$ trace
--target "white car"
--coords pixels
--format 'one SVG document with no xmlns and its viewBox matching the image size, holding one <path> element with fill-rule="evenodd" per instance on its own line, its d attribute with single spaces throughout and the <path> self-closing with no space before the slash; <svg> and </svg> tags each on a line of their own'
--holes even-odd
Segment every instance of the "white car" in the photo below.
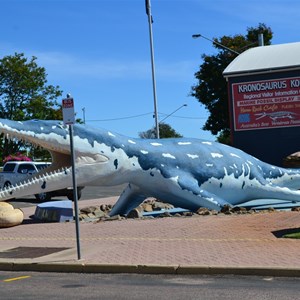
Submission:
<svg viewBox="0 0 300 300">
<path fill-rule="evenodd" d="M 20 161 L 9 161 L 3 166 L 3 170 L 0 174 L 0 188 L 4 188 L 9 186 L 14 185 L 18 182 L 26 180 L 26 176 L 27 177 L 44 169 L 51 165 L 51 163 L 47 162 Z M 73 200 L 73 188 L 69 187 L 71 188 L 67 188 L 54 191 L 37 194 L 35 194 L 36 199 L 41 202 L 48 201 L 53 197 L 62 196 L 66 196 L 69 200 Z M 77 193 L 78 199 L 80 199 L 82 192 L 83 187 L 77 187 Z"/>
</svg>

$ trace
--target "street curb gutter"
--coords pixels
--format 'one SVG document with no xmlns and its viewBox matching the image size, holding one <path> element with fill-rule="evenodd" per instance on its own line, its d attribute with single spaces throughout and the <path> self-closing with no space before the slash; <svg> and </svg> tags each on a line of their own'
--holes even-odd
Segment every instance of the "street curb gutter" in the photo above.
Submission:
<svg viewBox="0 0 300 300">
<path fill-rule="evenodd" d="M 175 265 L 171 266 L 155 265 L 127 265 L 105 264 L 85 264 L 75 263 L 71 264 L 57 263 L 22 263 L 0 262 L 0 271 L 18 271 L 51 272 L 74 273 L 123 273 L 146 274 L 163 274 L 186 275 L 237 275 L 260 276 L 289 277 L 300 277 L 300 268 L 269 267 L 244 267 L 208 266 L 185 266 Z"/>
</svg>

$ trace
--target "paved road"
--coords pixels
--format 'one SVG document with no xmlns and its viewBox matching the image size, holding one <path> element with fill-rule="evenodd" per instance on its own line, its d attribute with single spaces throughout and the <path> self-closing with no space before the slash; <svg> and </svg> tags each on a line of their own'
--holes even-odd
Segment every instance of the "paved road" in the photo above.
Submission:
<svg viewBox="0 0 300 300">
<path fill-rule="evenodd" d="M 124 185 L 115 186 L 111 187 L 85 187 L 82 192 L 82 197 L 80 200 L 96 199 L 120 195 L 126 186 L 128 184 L 124 184 Z"/>
<path fill-rule="evenodd" d="M 228 299 L 235 300 L 246 299 L 285 300 L 299 299 L 299 278 L 282 278 L 251 276 L 214 276 L 196 275 L 192 276 L 170 275 L 115 274 L 84 274 L 17 272 L 0 272 L 0 281 L 1 299 L 20 299 L 24 300 L 29 299 L 104 299 L 144 299 L 206 299 L 210 300 L 217 299 Z"/>
<path fill-rule="evenodd" d="M 126 184 L 122 185 L 110 187 L 85 187 L 82 191 L 82 196 L 80 200 L 81 201 L 92 199 L 97 199 L 114 196 L 117 196 L 121 194 L 123 190 L 126 186 Z M 25 197 L 21 199 L 16 199 L 12 201 L 8 201 L 16 208 L 21 208 L 36 205 L 39 203 L 35 198 L 34 196 L 28 196 L 30 197 Z M 68 198 L 64 197 L 56 197 L 51 200 L 65 200 Z"/>
</svg>

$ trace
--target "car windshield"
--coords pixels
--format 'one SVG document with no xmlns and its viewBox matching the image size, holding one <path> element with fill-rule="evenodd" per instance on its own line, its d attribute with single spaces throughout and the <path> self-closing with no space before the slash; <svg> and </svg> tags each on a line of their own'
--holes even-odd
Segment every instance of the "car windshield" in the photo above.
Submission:
<svg viewBox="0 0 300 300">
<path fill-rule="evenodd" d="M 13 172 L 15 168 L 16 164 L 14 163 L 9 163 L 5 164 L 5 165 L 3 169 L 3 172 Z"/>
</svg>

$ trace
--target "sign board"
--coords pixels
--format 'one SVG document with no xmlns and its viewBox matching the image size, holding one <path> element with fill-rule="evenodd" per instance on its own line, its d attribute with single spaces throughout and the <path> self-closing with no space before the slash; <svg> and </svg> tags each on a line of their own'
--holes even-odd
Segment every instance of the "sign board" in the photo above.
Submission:
<svg viewBox="0 0 300 300">
<path fill-rule="evenodd" d="M 63 121 L 65 125 L 70 125 L 75 123 L 75 115 L 74 106 L 74 102 L 73 98 L 67 98 L 62 100 L 62 107 L 63 117 Z"/>
<path fill-rule="evenodd" d="M 248 130 L 267 129 L 283 127 L 291 127 L 300 126 L 300 77 L 287 77 L 289 78 L 284 78 L 269 80 L 265 80 L 246 82 L 232 84 L 232 93 L 234 122 L 234 130 L 237 131 Z"/>
</svg>

